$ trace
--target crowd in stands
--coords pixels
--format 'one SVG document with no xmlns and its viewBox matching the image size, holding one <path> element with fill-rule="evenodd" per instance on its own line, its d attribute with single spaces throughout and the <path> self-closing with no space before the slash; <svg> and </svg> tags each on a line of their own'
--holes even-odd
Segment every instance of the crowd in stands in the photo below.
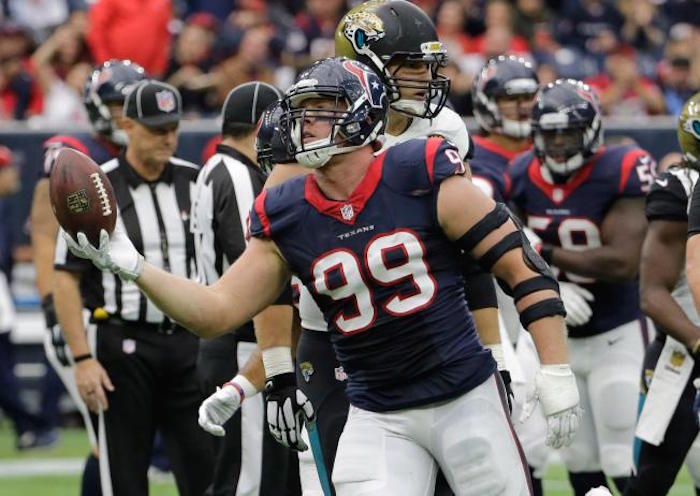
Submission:
<svg viewBox="0 0 700 496">
<path fill-rule="evenodd" d="M 26 120 L 31 124 L 88 123 L 81 101 L 82 88 L 92 66 L 111 58 L 130 59 L 142 65 L 151 75 L 175 85 L 182 92 L 187 118 L 216 116 L 228 91 L 246 80 L 264 80 L 285 89 L 299 70 L 313 61 L 332 55 L 334 30 L 342 15 L 357 2 L 344 0 L 1 0 L 0 25 L 0 126 L 10 120 Z M 450 103 L 460 114 L 471 115 L 470 87 L 473 78 L 486 59 L 504 53 L 521 55 L 536 64 L 540 80 L 545 83 L 560 77 L 584 79 L 598 91 L 606 116 L 678 115 L 684 101 L 700 88 L 700 0 L 416 0 L 433 17 L 451 60 L 444 70 L 452 79 Z"/>
</svg>

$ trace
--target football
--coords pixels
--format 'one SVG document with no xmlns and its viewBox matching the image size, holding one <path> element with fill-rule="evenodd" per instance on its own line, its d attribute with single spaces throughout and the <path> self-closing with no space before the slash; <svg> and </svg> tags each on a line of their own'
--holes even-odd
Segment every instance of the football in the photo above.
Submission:
<svg viewBox="0 0 700 496">
<path fill-rule="evenodd" d="M 99 166 L 89 156 L 70 148 L 63 148 L 57 154 L 49 180 L 50 199 L 53 211 L 61 227 L 75 239 L 78 232 L 83 231 L 94 246 L 98 246 L 100 231 L 104 229 L 111 234 L 115 227 L 117 216 L 117 204 L 111 183 Z"/>
</svg>

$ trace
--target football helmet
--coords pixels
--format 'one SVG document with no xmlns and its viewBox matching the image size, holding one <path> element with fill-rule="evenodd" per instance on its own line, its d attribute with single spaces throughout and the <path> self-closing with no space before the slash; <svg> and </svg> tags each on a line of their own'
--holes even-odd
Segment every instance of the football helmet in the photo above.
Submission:
<svg viewBox="0 0 700 496">
<path fill-rule="evenodd" d="M 356 60 L 372 68 L 382 79 L 386 86 L 392 109 L 410 116 L 433 119 L 445 105 L 450 85 L 450 78 L 438 73 L 438 69 L 446 64 L 447 59 L 446 50 L 439 40 L 435 26 L 429 16 L 417 6 L 406 0 L 381 1 L 373 0 L 362 4 L 351 10 L 341 20 L 335 32 L 335 54 Z M 396 72 L 406 64 L 426 64 L 430 75 L 429 79 L 396 76 Z M 401 98 L 401 89 L 417 95 L 413 98 Z M 389 65 L 397 65 L 390 70 Z"/>
<path fill-rule="evenodd" d="M 488 61 L 475 78 L 472 88 L 472 98 L 475 117 L 480 127 L 489 132 L 497 132 L 513 138 L 520 139 L 529 137 L 531 132 L 530 119 L 531 109 L 527 109 L 527 119 L 523 120 L 509 119 L 501 115 L 498 102 L 499 98 L 524 95 L 534 98 L 539 86 L 538 78 L 531 64 L 520 57 L 502 55 Z"/>
<path fill-rule="evenodd" d="M 569 79 L 560 79 L 540 89 L 537 94 L 532 114 L 532 129 L 535 153 L 552 174 L 555 180 L 567 178 L 584 164 L 601 146 L 603 137 L 600 106 L 597 98 L 589 86 L 580 81 Z"/>
<path fill-rule="evenodd" d="M 296 81 L 287 91 L 282 101 L 282 114 L 280 118 L 280 135 L 289 155 L 294 157 L 300 165 L 311 168 L 323 167 L 334 155 L 350 152 L 375 141 L 385 128 L 388 100 L 384 86 L 378 75 L 364 64 L 344 57 L 324 59 L 315 63 L 297 77 Z M 328 136 L 309 142 L 304 142 L 309 124 L 321 120 L 330 122 L 330 131 Z M 334 101 L 333 108 L 312 107 L 304 103 L 310 100 L 329 99 Z"/>
<path fill-rule="evenodd" d="M 293 162 L 295 156 L 287 154 L 287 150 L 282 141 L 280 133 L 279 122 L 283 111 L 280 100 L 271 104 L 263 113 L 261 117 L 255 141 L 255 145 L 258 163 L 262 169 L 266 174 L 270 173 L 275 164 Z"/>
<path fill-rule="evenodd" d="M 683 165 L 700 170 L 700 93 L 696 93 L 685 103 L 680 115 L 677 128 L 678 139 L 683 156 Z"/>
<path fill-rule="evenodd" d="M 91 73 L 87 80 L 83 94 L 83 101 L 89 117 L 95 131 L 117 145 L 124 146 L 128 143 L 126 135 L 117 125 L 112 118 L 108 105 L 112 103 L 122 104 L 129 93 L 136 83 L 148 77 L 144 69 L 139 65 L 128 60 L 121 60 L 113 59 L 105 62 Z"/>
</svg>

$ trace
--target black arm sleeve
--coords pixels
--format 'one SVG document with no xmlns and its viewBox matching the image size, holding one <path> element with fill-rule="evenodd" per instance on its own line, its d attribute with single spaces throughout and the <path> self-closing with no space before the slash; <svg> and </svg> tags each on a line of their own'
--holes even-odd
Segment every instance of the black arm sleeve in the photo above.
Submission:
<svg viewBox="0 0 700 496">
<path fill-rule="evenodd" d="M 464 280 L 464 290 L 469 309 L 473 311 L 485 308 L 497 308 L 497 300 L 495 286 L 493 277 L 491 273 L 484 270 L 470 255 L 463 253 L 461 257 L 462 259 L 462 272 Z"/>
</svg>

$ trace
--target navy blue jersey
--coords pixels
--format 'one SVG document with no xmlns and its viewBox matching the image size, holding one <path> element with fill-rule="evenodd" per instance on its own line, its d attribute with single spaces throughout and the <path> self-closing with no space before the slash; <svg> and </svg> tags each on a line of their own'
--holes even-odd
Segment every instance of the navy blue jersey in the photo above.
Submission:
<svg viewBox="0 0 700 496">
<path fill-rule="evenodd" d="M 43 145 L 45 150 L 42 172 L 44 177 L 49 177 L 57 154 L 60 149 L 66 147 L 72 148 L 85 154 L 92 158 L 99 165 L 105 163 L 118 155 L 121 149 L 105 139 L 95 135 L 90 135 L 80 138 L 68 135 L 56 135 L 46 140 Z"/>
<path fill-rule="evenodd" d="M 527 225 L 531 228 L 547 243 L 571 250 L 595 248 L 601 246 L 601 226 L 611 206 L 616 200 L 626 197 L 643 197 L 649 190 L 654 179 L 655 162 L 647 152 L 632 145 L 604 147 L 563 185 L 554 185 L 544 178 L 541 164 L 532 152 L 526 152 L 515 159 L 506 173 L 509 188 L 506 196 L 520 211 Z M 604 282 L 558 270 L 558 279 L 578 283 L 593 293 L 595 300 L 592 305 L 593 317 L 583 326 L 569 328 L 569 336 L 582 337 L 609 331 L 625 323 L 641 317 L 638 281 Z"/>
<path fill-rule="evenodd" d="M 346 392 L 352 404 L 371 411 L 390 411 L 432 403 L 455 397 L 479 385 L 496 370 L 489 352 L 481 346 L 465 299 L 457 249 L 445 236 L 437 221 L 436 201 L 439 184 L 447 177 L 466 172 L 456 148 L 439 138 L 411 140 L 388 149 L 374 160 L 362 182 L 347 201 L 330 201 L 322 194 L 313 175 L 298 177 L 263 192 L 256 200 L 251 216 L 251 235 L 274 240 L 293 271 L 312 294 L 330 327 L 337 356 L 349 378 Z"/>
<path fill-rule="evenodd" d="M 469 159 L 469 163 L 472 173 L 472 179 L 475 185 L 479 186 L 486 194 L 496 201 L 503 202 L 506 189 L 506 178 L 505 173 L 511 160 L 524 150 L 516 151 L 507 150 L 501 147 L 493 141 L 486 137 L 478 136 L 473 136 L 474 146 L 474 152 L 473 157 Z"/>
</svg>

